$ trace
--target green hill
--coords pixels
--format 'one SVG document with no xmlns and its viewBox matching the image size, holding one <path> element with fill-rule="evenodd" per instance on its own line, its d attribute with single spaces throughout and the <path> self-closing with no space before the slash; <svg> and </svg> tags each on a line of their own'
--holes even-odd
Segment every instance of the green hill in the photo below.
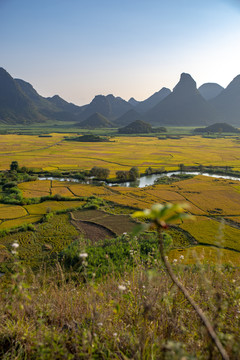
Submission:
<svg viewBox="0 0 240 360">
<path fill-rule="evenodd" d="M 125 113 L 117 119 L 114 122 L 114 126 L 116 123 L 116 127 L 123 127 L 128 125 L 134 121 L 138 120 L 142 120 L 142 116 L 136 111 L 133 108 Z"/>
<path fill-rule="evenodd" d="M 113 127 L 113 124 L 105 117 L 99 113 L 95 113 L 93 114 L 85 120 L 80 123 L 77 124 L 78 127 L 85 128 L 92 128 L 90 129 L 99 128 L 106 128 Z"/>
<path fill-rule="evenodd" d="M 119 133 L 124 134 L 140 134 L 149 133 L 153 132 L 152 126 L 149 124 L 141 120 L 137 120 L 122 128 L 119 128 L 118 131 Z"/>
<path fill-rule="evenodd" d="M 194 132 L 197 133 L 239 133 L 240 131 L 232 126 L 226 123 L 216 123 L 214 124 L 204 128 L 198 128 L 194 129 Z"/>
</svg>

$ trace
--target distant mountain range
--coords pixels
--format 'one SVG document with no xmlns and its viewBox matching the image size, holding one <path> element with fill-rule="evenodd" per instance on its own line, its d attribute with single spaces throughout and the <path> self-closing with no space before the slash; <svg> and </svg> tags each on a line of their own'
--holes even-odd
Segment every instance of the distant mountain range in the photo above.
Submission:
<svg viewBox="0 0 240 360">
<path fill-rule="evenodd" d="M 106 96 L 102 95 L 97 95 L 90 103 L 83 106 L 78 106 L 68 102 L 57 95 L 46 98 L 39 95 L 32 85 L 21 79 L 15 79 L 4 69 L 0 67 L 0 123 L 11 124 L 21 124 L 42 123 L 52 121 L 66 121 L 75 123 L 75 125 L 89 128 L 109 126 L 118 127 L 126 126 L 132 122 L 138 120 L 142 120 L 154 126 L 206 126 L 218 122 L 224 122 L 240 127 L 240 74 L 233 79 L 226 89 L 215 83 L 207 83 L 202 85 L 197 89 L 196 83 L 192 77 L 186 73 L 181 74 L 180 80 L 175 87 L 172 92 L 167 88 L 163 88 L 143 101 L 138 101 L 133 98 L 126 101 L 119 97 L 110 94 Z"/>
</svg>

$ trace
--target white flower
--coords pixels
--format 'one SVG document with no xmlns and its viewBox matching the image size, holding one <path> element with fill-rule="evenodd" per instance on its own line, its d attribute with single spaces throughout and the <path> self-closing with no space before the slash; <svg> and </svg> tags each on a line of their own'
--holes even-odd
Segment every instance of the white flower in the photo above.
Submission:
<svg viewBox="0 0 240 360">
<path fill-rule="evenodd" d="M 127 234 L 127 232 L 123 232 L 123 235 L 126 236 Z"/>
<path fill-rule="evenodd" d="M 119 285 L 118 288 L 120 291 L 125 291 L 126 290 L 126 286 L 124 285 Z"/>
<path fill-rule="evenodd" d="M 180 255 L 180 259 L 184 259 L 184 256 L 182 255 Z"/>
<path fill-rule="evenodd" d="M 96 324 L 99 326 L 103 326 L 103 324 L 104 323 L 100 322 Z"/>
<path fill-rule="evenodd" d="M 19 247 L 19 244 L 16 242 L 15 241 L 12 245 L 13 248 L 15 249 Z"/>
<path fill-rule="evenodd" d="M 88 256 L 88 254 L 86 253 L 81 253 L 80 252 L 79 257 L 83 258 L 87 258 Z"/>
<path fill-rule="evenodd" d="M 112 334 L 114 335 L 112 336 L 115 336 L 116 338 L 117 334 L 116 332 Z"/>
<path fill-rule="evenodd" d="M 173 262 L 175 263 L 179 260 L 176 259 L 174 259 Z"/>
<path fill-rule="evenodd" d="M 14 255 L 18 254 L 17 253 L 17 251 L 13 250 L 10 252 Z"/>
</svg>

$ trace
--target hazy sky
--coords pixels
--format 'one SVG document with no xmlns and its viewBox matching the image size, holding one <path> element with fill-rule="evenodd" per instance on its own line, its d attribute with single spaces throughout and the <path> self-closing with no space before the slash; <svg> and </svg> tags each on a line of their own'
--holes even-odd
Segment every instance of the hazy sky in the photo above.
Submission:
<svg viewBox="0 0 240 360">
<path fill-rule="evenodd" d="M 240 71 L 240 0 L 66 0 L 0 0 L 0 66 L 4 67 L 12 76 L 30 82 L 42 96 L 51 96 L 58 94 L 65 99 L 80 105 L 90 102 L 97 93 L 105 95 L 112 93 L 127 100 L 132 96 L 138 100 L 143 100 L 164 86 L 172 89 L 178 81 L 182 72 L 190 73 L 199 86 L 205 82 L 216 82 L 225 87 Z"/>
</svg>

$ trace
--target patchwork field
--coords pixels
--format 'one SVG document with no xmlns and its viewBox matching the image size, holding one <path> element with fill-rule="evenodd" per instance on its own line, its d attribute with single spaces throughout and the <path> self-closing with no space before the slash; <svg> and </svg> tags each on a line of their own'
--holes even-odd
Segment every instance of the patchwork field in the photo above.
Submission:
<svg viewBox="0 0 240 360">
<path fill-rule="evenodd" d="M 145 188 L 136 188 L 97 186 L 68 182 L 53 181 L 49 180 L 24 182 L 19 184 L 23 197 L 27 199 L 58 195 L 65 197 L 67 201 L 57 201 L 53 199 L 35 204 L 25 205 L 0 204 L 0 231 L 25 224 L 37 223 L 46 213 L 81 207 L 85 201 L 78 201 L 78 197 L 86 197 L 95 196 L 106 201 L 105 210 L 114 213 L 132 212 L 136 209 L 150 208 L 151 204 L 169 202 L 176 203 L 183 202 L 189 204 L 189 212 L 196 216 L 196 221 L 179 224 L 185 238 L 176 243 L 189 247 L 185 251 L 189 255 L 185 261 L 194 262 L 194 254 L 200 255 L 204 249 L 205 258 L 214 262 L 218 255 L 218 246 L 224 248 L 224 260 L 238 264 L 240 253 L 240 186 L 238 181 L 231 181 L 200 176 L 180 181 L 167 185 L 156 185 Z M 127 170 L 133 166 L 138 166 L 141 172 L 150 166 L 157 168 L 163 166 L 168 170 L 178 168 L 181 163 L 188 165 L 218 165 L 231 166 L 239 170 L 240 146 L 234 139 L 208 139 L 198 136 L 175 139 L 160 140 L 155 137 L 112 137 L 111 142 L 97 143 L 90 143 L 68 142 L 64 141 L 64 134 L 52 134 L 51 138 L 40 138 L 36 136 L 18 135 L 0 135 L 0 152 L 1 156 L 0 169 L 7 169 L 12 161 L 18 161 L 20 166 L 34 167 L 40 169 L 91 169 L 94 165 L 110 168 L 110 176 L 115 176 L 115 170 Z M 51 243 L 54 249 L 62 248 L 68 243 L 69 236 L 64 240 L 65 227 L 69 231 L 68 225 L 76 234 L 80 234 L 97 239 L 106 236 L 110 237 L 131 231 L 133 224 L 130 219 L 124 215 L 117 217 L 108 213 L 75 211 L 71 213 L 73 218 L 64 218 L 62 234 L 59 238 L 60 243 L 55 244 L 56 239 Z M 39 252 L 41 240 L 34 245 L 34 233 L 28 232 L 25 236 L 22 232 L 20 243 L 24 243 L 26 255 L 28 251 L 26 247 L 31 246 Z M 171 257 L 177 255 L 177 250 L 172 250 Z M 5 243 L 6 239 L 2 237 L 0 244 Z M 179 233 L 172 235 L 181 239 Z M 194 246 L 194 239 L 200 245 Z M 9 235 L 11 242 L 14 235 Z M 51 228 L 48 236 L 51 237 Z M 39 229 L 43 226 L 38 224 Z"/>
<path fill-rule="evenodd" d="M 240 154 L 240 144 L 233 139 L 213 139 L 203 138 L 199 136 L 191 136 L 180 139 L 169 139 L 161 140 L 156 137 L 113 137 L 110 142 L 90 143 L 71 142 L 63 141 L 66 134 L 59 134 L 53 133 L 51 138 L 39 138 L 38 136 L 20 135 L 0 135 L 0 152 L 1 156 L 0 169 L 5 169 L 9 168 L 9 164 L 14 160 L 18 161 L 20 165 L 35 168 L 56 170 L 75 169 L 90 169 L 94 166 L 100 166 L 109 168 L 111 172 L 111 176 L 115 176 L 115 171 L 120 170 L 125 170 L 133 166 L 138 166 L 140 171 L 144 171 L 147 167 L 151 166 L 157 168 L 163 166 L 168 170 L 175 169 L 182 163 L 186 165 L 196 165 L 201 164 L 205 165 L 232 166 L 236 169 L 240 168 L 239 164 Z"/>
</svg>

